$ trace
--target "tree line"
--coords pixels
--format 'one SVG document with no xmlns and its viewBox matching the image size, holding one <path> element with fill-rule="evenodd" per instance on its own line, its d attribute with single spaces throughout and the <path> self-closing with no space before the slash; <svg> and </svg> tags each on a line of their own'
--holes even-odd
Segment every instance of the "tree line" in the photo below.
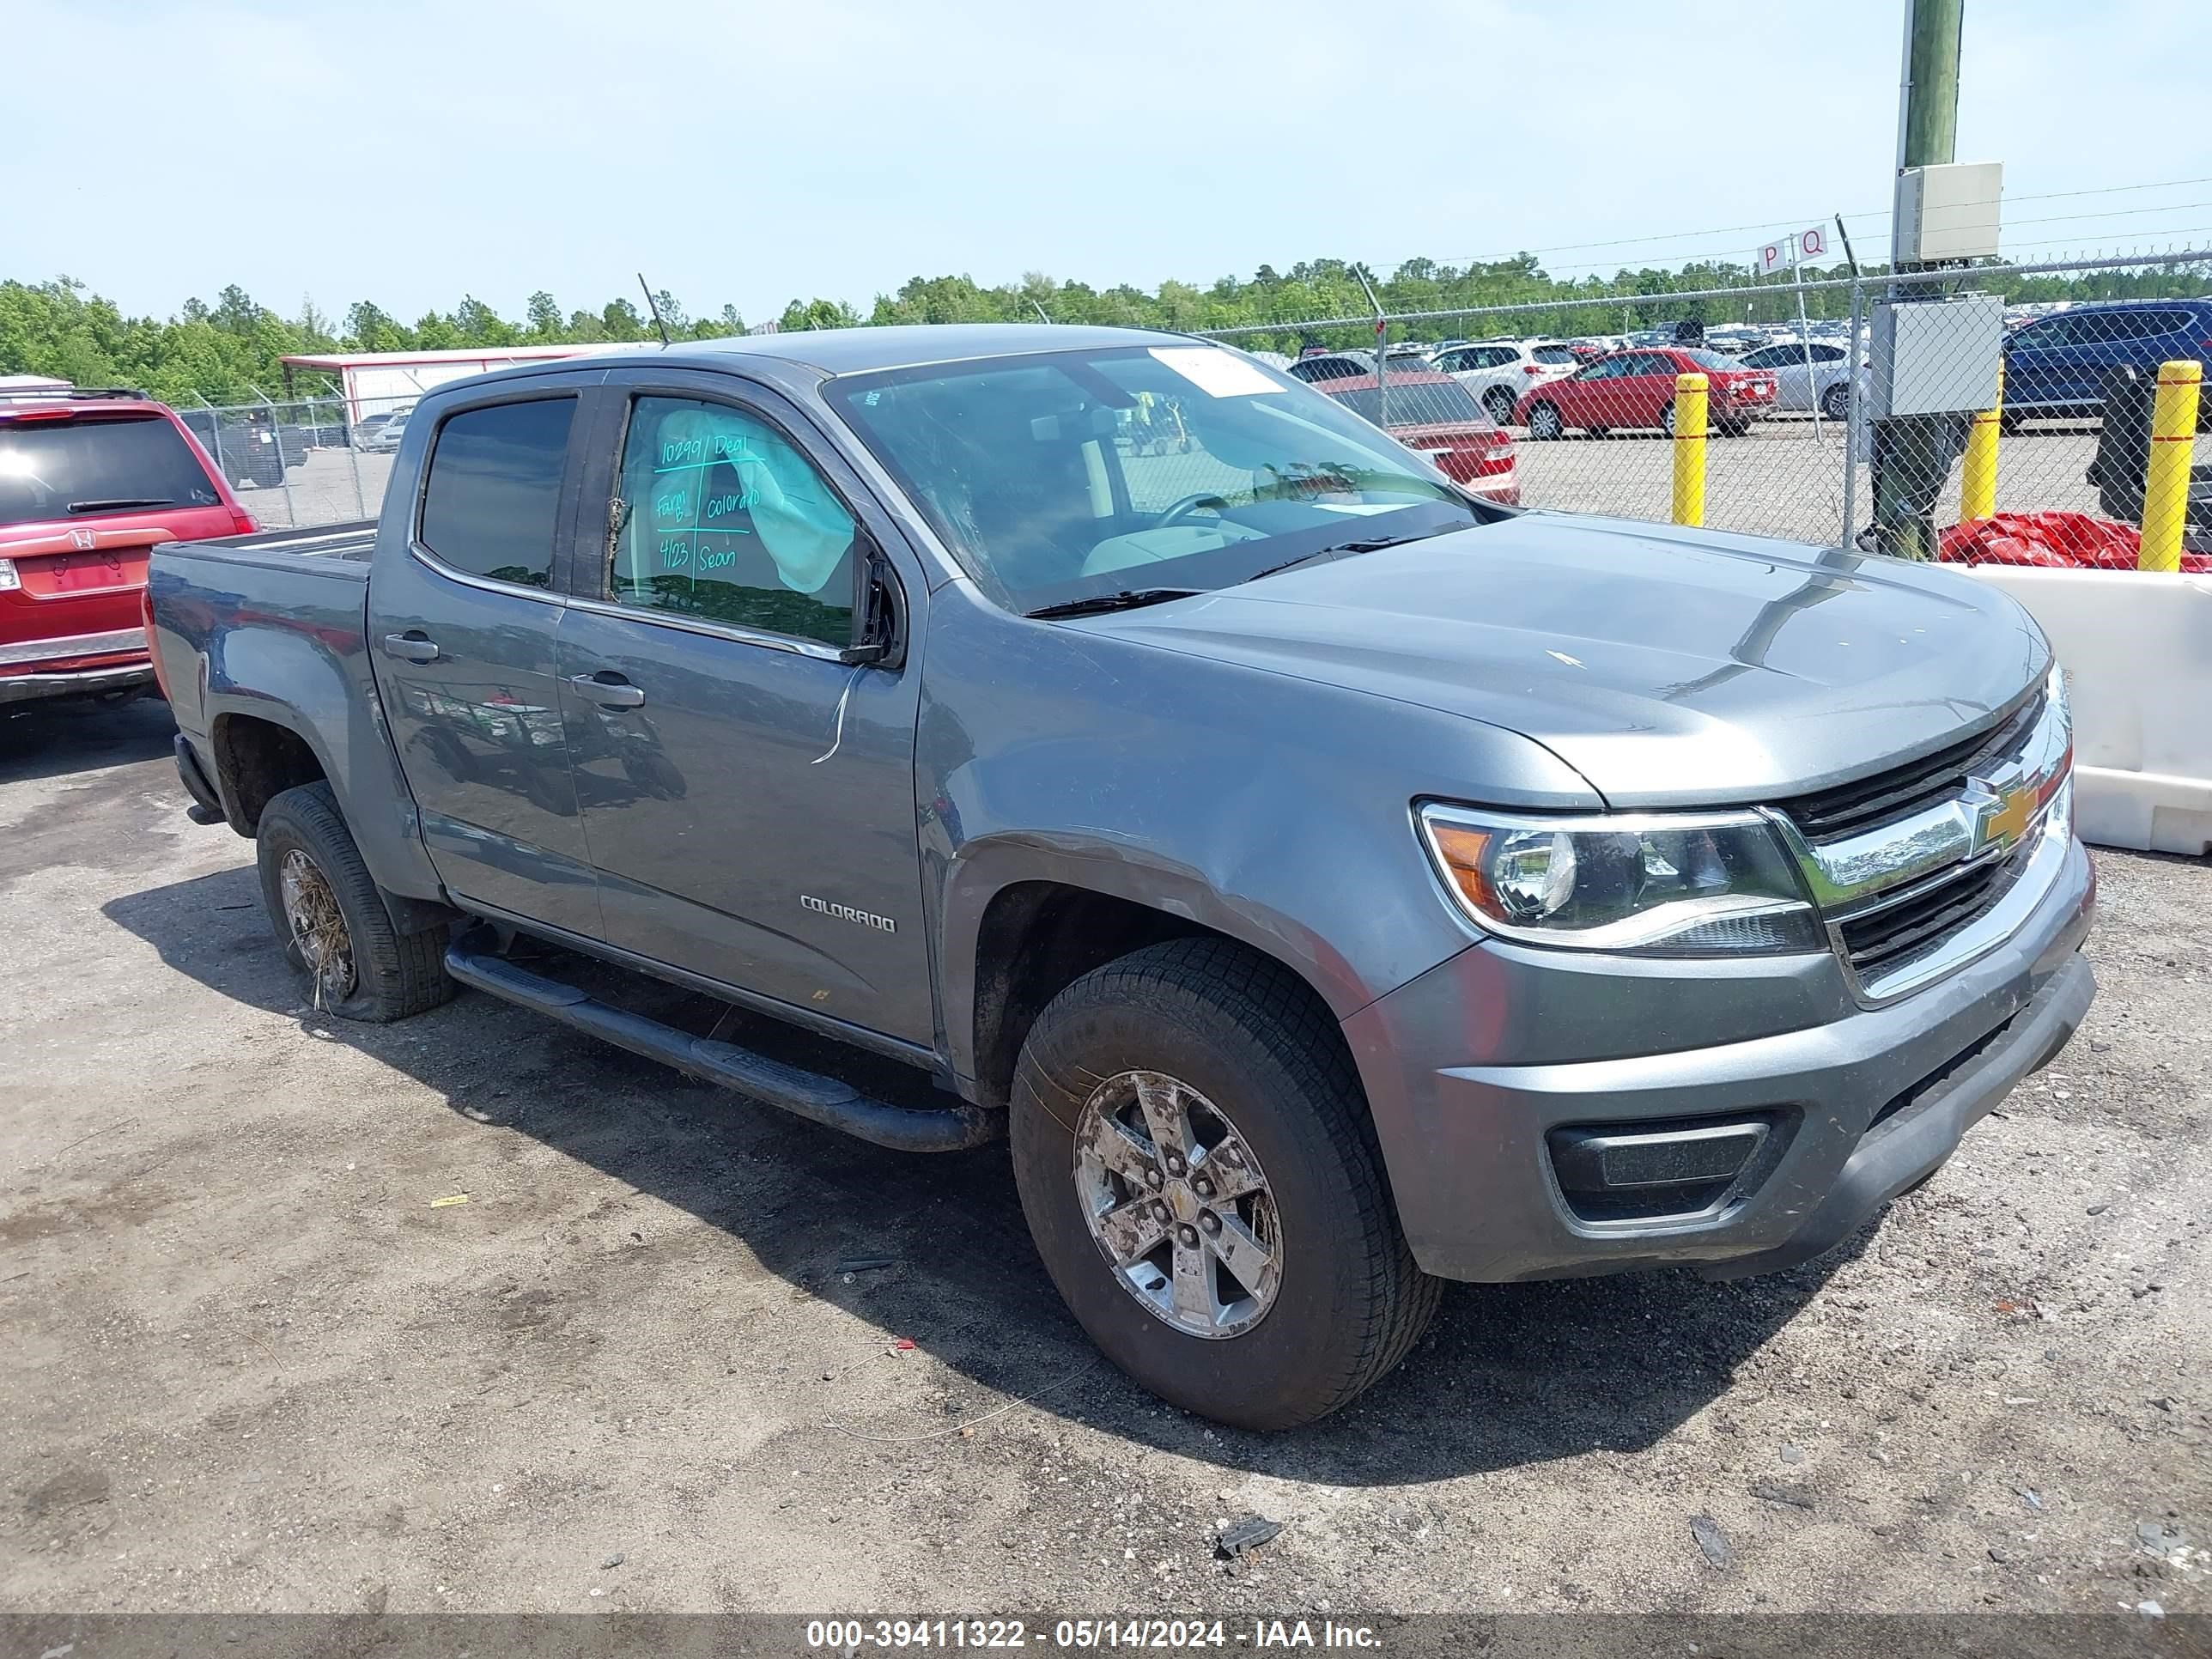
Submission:
<svg viewBox="0 0 2212 1659">
<path fill-rule="evenodd" d="M 1309 343 L 1341 348 L 1372 341 L 1372 322 L 1316 328 L 1325 319 L 1372 318 L 1375 303 L 1391 313 L 1443 312 L 1501 306 L 1537 307 L 1507 316 L 1393 324 L 1392 339 L 1497 333 L 1565 335 L 1614 332 L 1694 317 L 1706 322 L 1778 322 L 1796 316 L 1797 299 L 1787 281 L 1760 282 L 1742 264 L 1696 261 L 1674 270 L 1622 270 L 1612 277 L 1555 278 L 1524 253 L 1510 259 L 1459 266 L 1415 258 L 1385 276 L 1353 263 L 1322 258 L 1200 286 L 1171 279 L 1150 290 L 1127 284 L 1103 289 L 1030 272 L 1015 283 L 981 286 L 965 275 L 913 278 L 862 313 L 842 300 L 793 300 L 775 320 L 783 331 L 867 325 L 1051 320 L 1196 331 L 1266 327 L 1237 337 L 1244 346 L 1292 352 Z M 170 404 L 230 404 L 285 398 L 284 356 L 346 350 L 403 351 L 521 344 L 632 342 L 654 337 L 654 319 L 629 299 L 564 313 L 550 292 L 532 293 L 519 320 L 470 295 L 450 312 L 429 311 L 409 324 L 365 300 L 333 319 L 307 300 L 288 318 L 232 284 L 210 305 L 195 297 L 168 319 L 131 317 L 73 277 L 40 282 L 0 281 L 0 374 L 47 374 L 84 386 L 135 386 Z M 2212 285 L 2201 264 L 2008 277 L 1999 284 L 2009 301 L 2106 300 L 2201 294 Z M 747 324 L 733 305 L 695 316 L 665 289 L 653 301 L 672 337 L 696 339 L 744 333 Z M 1813 289 L 1803 297 L 1809 315 L 1833 319 L 1849 314 L 1847 290 Z M 1680 301 L 1667 296 L 1723 287 L 1738 291 L 1719 300 Z M 295 380 L 297 396 L 323 388 Z"/>
</svg>

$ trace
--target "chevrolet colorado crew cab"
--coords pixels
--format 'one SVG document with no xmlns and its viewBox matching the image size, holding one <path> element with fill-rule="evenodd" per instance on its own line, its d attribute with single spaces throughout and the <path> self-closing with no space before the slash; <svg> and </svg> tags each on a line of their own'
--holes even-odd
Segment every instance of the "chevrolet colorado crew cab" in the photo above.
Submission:
<svg viewBox="0 0 2212 1659">
<path fill-rule="evenodd" d="M 2072 744 L 2065 688 L 2039 628 L 2009 599 L 1954 571 L 1735 535 L 1510 508 L 1485 500 L 1331 400 L 1244 355 L 1192 337 L 1085 327 L 992 325 L 821 331 L 514 368 L 428 392 L 409 418 L 376 525 L 160 549 L 151 562 L 150 620 L 195 816 L 253 837 L 270 921 L 319 1006 L 372 1021 L 421 1012 L 465 984 L 824 1124 L 917 1152 L 1009 1139 L 1014 1182 L 1046 1268 L 1098 1346 L 1165 1400 L 1236 1425 L 1288 1427 L 1344 1405 L 1408 1352 L 1447 1279 L 1501 1281 L 1685 1264 L 1714 1278 L 1776 1270 L 1827 1251 L 1943 1162 L 1971 1126 L 2066 1042 L 2089 1006 L 2093 869 L 2070 825 Z M 805 1028 L 811 1066 L 622 995 L 626 986 L 682 991 L 768 1031 Z M 1172 405 L 1190 443 L 1139 454 L 1127 410 Z"/>
</svg>

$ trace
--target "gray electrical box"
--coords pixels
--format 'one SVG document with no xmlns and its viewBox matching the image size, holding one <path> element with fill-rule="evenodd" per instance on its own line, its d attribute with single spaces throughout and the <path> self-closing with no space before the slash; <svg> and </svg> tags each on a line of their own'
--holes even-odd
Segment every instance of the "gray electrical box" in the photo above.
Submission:
<svg viewBox="0 0 2212 1659">
<path fill-rule="evenodd" d="M 1999 295 L 1968 294 L 1940 298 L 1886 302 L 1876 307 L 1871 320 L 1869 411 L 1875 418 L 1978 411 L 1992 408 L 1996 403 L 2003 337 L 2003 302 Z"/>
</svg>

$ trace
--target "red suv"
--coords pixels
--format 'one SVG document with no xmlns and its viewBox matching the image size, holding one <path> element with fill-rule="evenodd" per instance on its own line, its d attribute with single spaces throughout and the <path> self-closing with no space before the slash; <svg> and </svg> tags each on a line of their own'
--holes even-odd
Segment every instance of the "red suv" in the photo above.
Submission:
<svg viewBox="0 0 2212 1659">
<path fill-rule="evenodd" d="M 1735 360 L 1705 348 L 1671 347 L 1619 351 L 1596 360 L 1567 379 L 1551 381 L 1524 394 L 1516 404 L 1512 420 L 1527 427 L 1530 440 L 1552 440 L 1577 427 L 1599 436 L 1613 428 L 1655 428 L 1672 434 L 1676 376 L 1688 373 L 1703 373 L 1708 379 L 1708 417 L 1711 428 L 1723 436 L 1739 436 L 1773 406 L 1777 386 L 1772 374 L 1746 369 Z"/>
<path fill-rule="evenodd" d="M 134 690 L 154 682 L 141 609 L 150 546 L 164 541 L 206 539 L 253 532 L 257 526 L 174 412 L 135 391 L 83 391 L 66 385 L 0 378 L 0 704 L 54 696 Z"/>
</svg>

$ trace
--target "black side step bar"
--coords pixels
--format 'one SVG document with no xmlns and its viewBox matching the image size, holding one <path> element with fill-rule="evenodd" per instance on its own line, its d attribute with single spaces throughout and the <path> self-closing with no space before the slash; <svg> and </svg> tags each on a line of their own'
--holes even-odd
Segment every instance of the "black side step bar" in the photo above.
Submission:
<svg viewBox="0 0 2212 1659">
<path fill-rule="evenodd" d="M 592 999 L 584 991 L 517 966 L 495 952 L 489 931 L 475 927 L 451 944 L 444 957 L 447 971 L 459 981 L 544 1014 L 614 1045 L 879 1146 L 903 1152 L 951 1152 L 981 1146 L 1004 1135 L 1004 1116 L 966 1103 L 935 1109 L 908 1109 L 863 1096 L 842 1081 L 786 1064 L 729 1043 L 690 1036 L 670 1025 Z"/>
</svg>

